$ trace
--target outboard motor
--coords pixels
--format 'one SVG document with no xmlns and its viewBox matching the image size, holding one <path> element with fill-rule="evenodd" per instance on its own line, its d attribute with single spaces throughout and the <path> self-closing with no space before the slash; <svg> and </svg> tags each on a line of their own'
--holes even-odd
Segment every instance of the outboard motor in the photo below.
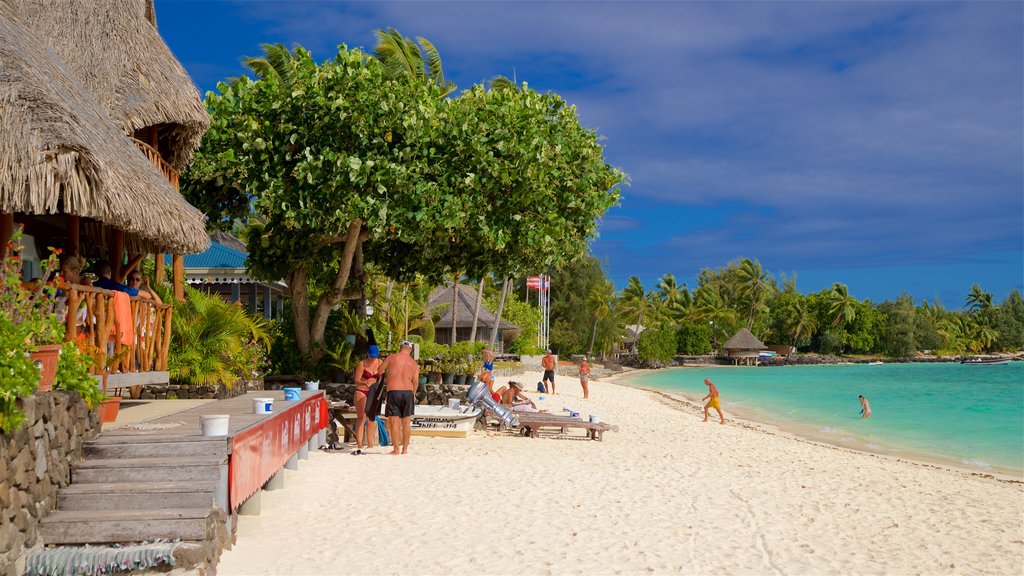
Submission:
<svg viewBox="0 0 1024 576">
<path fill-rule="evenodd" d="M 501 421 L 501 425 L 513 428 L 518 426 L 518 418 L 513 412 L 495 401 L 488 391 L 488 387 L 484 382 L 476 381 L 470 386 L 467 394 L 467 398 L 470 403 L 479 408 L 485 409 Z"/>
</svg>

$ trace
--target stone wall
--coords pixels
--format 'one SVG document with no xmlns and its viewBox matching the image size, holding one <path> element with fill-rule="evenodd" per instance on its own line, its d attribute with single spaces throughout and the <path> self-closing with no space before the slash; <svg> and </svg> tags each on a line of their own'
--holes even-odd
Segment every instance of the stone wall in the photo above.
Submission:
<svg viewBox="0 0 1024 576">
<path fill-rule="evenodd" d="M 141 399 L 153 400 L 178 399 L 224 399 L 242 395 L 248 392 L 264 389 L 262 380 L 254 380 L 252 381 L 240 381 L 230 388 L 223 384 L 215 386 L 192 386 L 185 384 L 174 384 L 146 385 L 141 392 Z"/>
<path fill-rule="evenodd" d="M 56 508 L 57 489 L 69 483 L 72 464 L 81 460 L 84 442 L 95 437 L 100 432 L 98 413 L 89 409 L 77 393 L 54 391 L 41 393 L 20 401 L 27 418 L 18 429 L 6 435 L 0 434 L 0 576 L 17 576 L 24 573 L 26 554 L 42 547 L 38 526 L 40 520 Z"/>
</svg>

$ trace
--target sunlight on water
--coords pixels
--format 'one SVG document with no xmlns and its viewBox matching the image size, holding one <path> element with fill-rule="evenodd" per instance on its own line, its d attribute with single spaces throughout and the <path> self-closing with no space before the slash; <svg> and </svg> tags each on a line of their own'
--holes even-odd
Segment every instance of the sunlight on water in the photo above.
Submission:
<svg viewBox="0 0 1024 576">
<path fill-rule="evenodd" d="M 636 376 L 630 380 L 637 386 L 677 393 L 697 402 L 708 392 L 702 380 L 710 377 L 719 389 L 724 409 L 739 416 L 771 423 L 824 441 L 841 443 L 868 450 L 893 454 L 908 452 L 957 462 L 972 468 L 998 467 L 1016 474 L 1024 473 L 1024 362 L 1003 365 L 971 366 L 950 363 L 732 368 L 686 368 L 658 371 Z M 858 395 L 862 394 L 870 400 L 873 416 L 862 420 Z"/>
</svg>

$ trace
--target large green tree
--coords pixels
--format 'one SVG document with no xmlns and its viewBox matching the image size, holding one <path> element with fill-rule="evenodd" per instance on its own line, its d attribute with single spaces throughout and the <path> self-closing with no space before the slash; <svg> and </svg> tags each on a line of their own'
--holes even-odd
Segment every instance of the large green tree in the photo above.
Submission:
<svg viewBox="0 0 1024 576">
<path fill-rule="evenodd" d="M 552 266 L 583 253 L 596 231 L 596 220 L 619 199 L 616 186 L 624 175 L 606 164 L 595 132 L 581 127 L 574 109 L 554 94 L 538 94 L 527 89 L 486 91 L 477 86 L 457 99 L 444 99 L 445 84 L 395 75 L 374 58 L 341 45 L 335 58 L 318 65 L 304 48 L 296 48 L 289 59 L 275 53 L 272 73 L 254 81 L 245 77 L 220 85 L 205 101 L 213 120 L 199 152 L 184 179 L 183 193 L 217 222 L 253 215 L 247 238 L 250 271 L 261 278 L 282 279 L 290 286 L 297 348 L 315 362 L 322 356 L 328 312 L 344 299 L 363 300 L 364 263 L 373 261 L 386 276 L 403 282 L 419 275 L 432 282 L 458 271 L 479 278 L 490 269 L 503 274 Z"/>
</svg>

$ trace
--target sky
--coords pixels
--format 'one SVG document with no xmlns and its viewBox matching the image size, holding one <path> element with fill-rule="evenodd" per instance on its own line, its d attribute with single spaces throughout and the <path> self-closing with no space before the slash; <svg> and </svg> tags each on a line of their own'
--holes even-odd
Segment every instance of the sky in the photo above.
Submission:
<svg viewBox="0 0 1024 576">
<path fill-rule="evenodd" d="M 320 61 L 332 58 L 339 43 L 373 52 L 375 30 L 393 27 L 407 37 L 429 38 L 442 56 L 446 77 L 463 89 L 501 75 L 527 82 L 533 90 L 557 93 L 576 107 L 582 124 L 601 135 L 606 161 L 630 175 L 619 205 L 608 211 L 590 248 L 620 289 L 632 275 L 652 289 L 666 272 L 695 289 L 698 272 L 744 258 L 757 259 L 771 275 L 796 275 L 798 290 L 808 294 L 843 282 L 854 297 L 879 302 L 906 294 L 960 308 L 972 284 L 979 284 L 999 302 L 1013 289 L 1024 290 L 1024 2 L 750 2 L 498 1 L 450 2 L 216 1 L 156 0 L 159 32 L 204 94 L 222 80 L 246 73 L 240 59 L 261 54 L 260 43 L 301 44 Z"/>
</svg>

